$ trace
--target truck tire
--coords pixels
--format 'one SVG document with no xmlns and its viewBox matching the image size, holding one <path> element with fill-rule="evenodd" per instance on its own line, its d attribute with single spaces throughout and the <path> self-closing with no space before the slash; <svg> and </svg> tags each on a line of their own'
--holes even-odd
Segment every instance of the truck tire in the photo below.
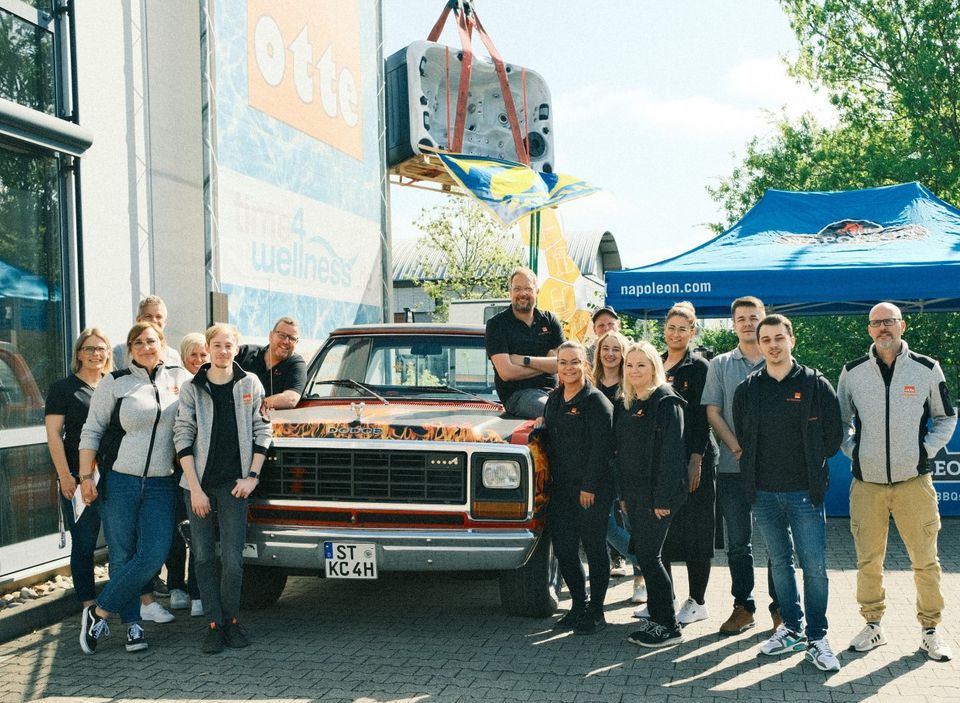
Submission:
<svg viewBox="0 0 960 703">
<path fill-rule="evenodd" d="M 263 609 L 274 605 L 281 596 L 287 581 L 287 572 L 277 568 L 253 565 L 244 565 L 241 598 L 241 607 L 245 609 Z"/>
<path fill-rule="evenodd" d="M 501 572 L 499 581 L 501 604 L 508 613 L 528 617 L 547 617 L 555 613 L 558 607 L 561 582 L 558 564 L 548 535 L 544 534 L 525 565 L 515 570 Z"/>
</svg>

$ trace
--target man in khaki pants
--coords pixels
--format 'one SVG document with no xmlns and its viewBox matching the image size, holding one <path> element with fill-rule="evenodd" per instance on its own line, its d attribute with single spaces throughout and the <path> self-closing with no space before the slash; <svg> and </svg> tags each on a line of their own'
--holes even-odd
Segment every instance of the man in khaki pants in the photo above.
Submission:
<svg viewBox="0 0 960 703">
<path fill-rule="evenodd" d="M 857 596 L 866 626 L 850 643 L 849 650 L 865 652 L 888 642 L 880 623 L 884 612 L 883 567 L 891 513 L 911 560 L 917 593 L 917 617 L 922 628 L 921 647 L 932 660 L 947 661 L 953 656 L 950 647 L 937 633 L 944 605 L 940 583 L 941 569 L 936 548 L 940 521 L 929 461 L 951 439 L 957 420 L 940 366 L 935 359 L 911 351 L 901 337 L 907 326 L 898 307 L 886 301 L 871 308 L 867 330 L 874 341 L 867 355 L 845 365 L 837 385 L 842 417 L 849 431 L 842 448 L 852 461 L 853 480 L 850 491 L 851 526 L 858 559 Z"/>
</svg>

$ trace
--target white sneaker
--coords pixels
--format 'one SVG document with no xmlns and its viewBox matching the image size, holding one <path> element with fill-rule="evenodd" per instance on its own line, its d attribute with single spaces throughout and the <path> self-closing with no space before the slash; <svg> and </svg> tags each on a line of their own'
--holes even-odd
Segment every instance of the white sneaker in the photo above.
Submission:
<svg viewBox="0 0 960 703">
<path fill-rule="evenodd" d="M 649 604 L 647 603 L 635 609 L 633 613 L 634 618 L 646 619 L 650 618 L 649 608 Z M 674 612 L 676 613 L 680 603 L 676 600 L 674 600 L 673 603 Z"/>
<path fill-rule="evenodd" d="M 880 623 L 876 623 L 868 622 L 861 632 L 856 635 L 850 643 L 848 650 L 850 651 L 865 652 L 887 643 L 888 641 Z"/>
<path fill-rule="evenodd" d="M 613 577 L 623 577 L 627 575 L 627 571 L 625 561 L 622 557 L 611 559 L 610 576 Z"/>
<path fill-rule="evenodd" d="M 692 598 L 688 598 L 682 605 L 677 614 L 677 620 L 682 625 L 686 625 L 709 618 L 708 610 L 705 604 L 699 604 Z"/>
<path fill-rule="evenodd" d="M 644 578 L 641 576 L 634 576 L 634 590 L 631 598 L 631 602 L 636 603 L 645 603 L 647 600 L 647 590 Z"/>
<path fill-rule="evenodd" d="M 191 610 L 190 615 L 193 617 L 198 617 L 204 614 L 203 604 L 201 599 L 193 599 L 191 603 Z"/>
<path fill-rule="evenodd" d="M 772 656 L 793 652 L 804 651 L 807 647 L 807 641 L 804 635 L 791 630 L 785 625 L 781 625 L 767 641 L 760 645 L 760 652 L 765 655 Z"/>
<path fill-rule="evenodd" d="M 140 611 L 141 619 L 151 621 L 157 623 L 167 623 L 175 620 L 175 616 L 171 613 L 158 602 L 154 601 L 148 605 L 141 604 Z"/>
<path fill-rule="evenodd" d="M 818 640 L 810 641 L 807 647 L 805 658 L 812 663 L 819 669 L 823 671 L 839 671 L 841 667 L 838 657 L 832 650 L 825 636 L 824 638 Z"/>
<path fill-rule="evenodd" d="M 942 640 L 936 628 L 927 628 L 923 632 L 920 648 L 927 652 L 929 658 L 936 661 L 948 661 L 952 659 L 952 651 L 949 645 Z"/>
<path fill-rule="evenodd" d="M 190 598 L 188 593 L 181 589 L 172 589 L 170 593 L 170 609 L 185 609 L 190 607 Z"/>
</svg>

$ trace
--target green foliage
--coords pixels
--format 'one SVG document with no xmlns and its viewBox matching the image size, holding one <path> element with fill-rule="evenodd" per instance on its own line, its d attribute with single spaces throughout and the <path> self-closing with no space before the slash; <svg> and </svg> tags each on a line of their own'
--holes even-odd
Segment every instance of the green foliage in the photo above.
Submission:
<svg viewBox="0 0 960 703">
<path fill-rule="evenodd" d="M 852 315 L 797 317 L 792 319 L 797 345 L 793 354 L 801 363 L 818 369 L 836 386 L 843 364 L 866 354 L 872 341 L 867 331 L 867 313 Z M 952 398 L 960 399 L 960 313 L 920 313 L 904 315 L 908 327 L 903 336 L 912 350 L 935 358 L 943 369 Z"/>
<path fill-rule="evenodd" d="M 466 198 L 457 197 L 431 209 L 423 209 L 415 224 L 424 233 L 417 242 L 423 262 L 424 277 L 416 282 L 435 302 L 434 320 L 447 320 L 450 300 L 466 299 L 503 298 L 508 296 L 507 276 L 510 270 L 522 264 L 519 248 L 515 246 L 513 233 L 474 202 Z"/>
<path fill-rule="evenodd" d="M 697 344 L 712 349 L 714 354 L 724 353 L 733 349 L 738 343 L 738 339 L 736 333 L 731 329 L 703 329 L 699 335 Z"/>
<path fill-rule="evenodd" d="M 824 128 L 810 114 L 792 122 L 781 115 L 773 117 L 774 135 L 766 140 L 755 139 L 748 144 L 745 159 L 719 186 L 707 190 L 726 212 L 727 222 L 713 225 L 720 232 L 756 203 L 767 188 L 802 190 L 840 190 L 918 180 L 947 201 L 960 202 L 960 11 L 955 0 L 780 0 L 798 39 L 800 54 L 790 71 L 816 88 L 826 90 L 840 117 L 836 127 Z"/>
</svg>

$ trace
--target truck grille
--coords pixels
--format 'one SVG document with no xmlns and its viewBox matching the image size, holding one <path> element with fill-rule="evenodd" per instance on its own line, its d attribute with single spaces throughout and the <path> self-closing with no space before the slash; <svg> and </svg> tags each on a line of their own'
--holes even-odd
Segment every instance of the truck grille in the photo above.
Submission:
<svg viewBox="0 0 960 703">
<path fill-rule="evenodd" d="M 333 501 L 462 504 L 466 502 L 466 454 L 453 452 L 430 452 L 279 448 L 268 459 L 258 496 L 269 499 L 308 499 Z"/>
</svg>

